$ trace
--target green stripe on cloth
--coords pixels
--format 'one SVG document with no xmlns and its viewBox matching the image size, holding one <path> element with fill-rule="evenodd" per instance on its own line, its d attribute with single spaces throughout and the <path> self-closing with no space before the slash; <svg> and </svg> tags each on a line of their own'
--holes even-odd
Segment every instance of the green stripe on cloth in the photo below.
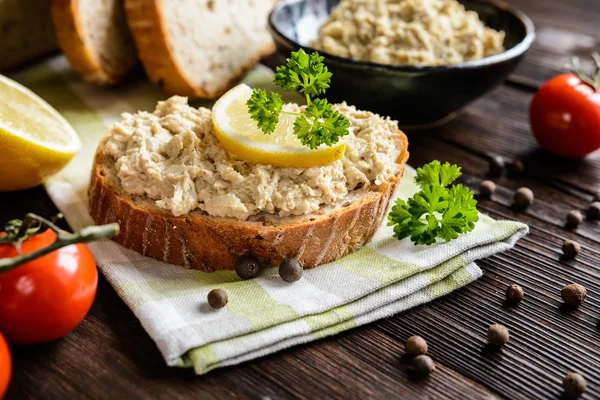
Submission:
<svg viewBox="0 0 600 400">
<path fill-rule="evenodd" d="M 389 284 L 390 282 L 397 281 L 421 271 L 421 267 L 418 265 L 394 260 L 383 254 L 377 252 L 368 246 L 364 247 L 353 253 L 335 262 L 342 266 L 350 272 L 358 276 L 377 280 L 382 284 Z"/>
<path fill-rule="evenodd" d="M 305 271 L 302 279 L 292 284 L 282 282 L 275 270 L 264 271 L 259 278 L 242 282 L 233 271 L 209 273 L 190 271 L 141 256 L 112 242 L 101 242 L 89 244 L 99 268 L 155 341 L 169 366 L 192 367 L 199 375 L 215 368 L 232 365 L 375 321 L 442 296 L 477 279 L 483 273 L 474 261 L 511 248 L 527 231 L 527 226 L 516 222 L 500 221 L 482 215 L 475 230 L 450 243 L 441 243 L 428 247 L 416 247 L 409 242 L 393 240 L 389 226 L 380 227 L 369 245 L 343 259 Z M 118 120 L 121 111 L 152 110 L 154 103 L 164 97 L 155 87 L 141 79 L 117 88 L 98 88 L 80 81 L 68 67 L 64 58 L 58 57 L 45 64 L 35 66 L 12 76 L 42 96 L 67 118 L 82 138 L 83 148 L 65 170 L 45 183 L 49 194 L 74 230 L 93 223 L 87 211 L 86 192 L 93 155 L 98 142 L 107 129 L 105 125 Z M 263 67 L 257 67 L 244 80 L 248 85 L 273 90 L 272 73 Z M 206 302 L 207 293 L 218 286 L 229 293 L 229 304 L 221 310 L 211 309 Z M 414 170 L 408 166 L 395 196 L 405 198 L 414 192 Z"/>
<path fill-rule="evenodd" d="M 471 282 L 473 278 L 464 265 L 447 277 L 418 291 L 403 299 L 393 301 L 389 304 L 359 315 L 352 315 L 349 309 L 350 305 L 337 308 L 324 313 L 303 318 L 310 327 L 310 331 L 305 333 L 296 327 L 289 327 L 299 333 L 284 339 L 278 343 L 278 347 L 284 348 L 337 334 L 380 318 L 391 315 L 433 299 L 432 293 L 436 293 L 435 298 L 445 295 Z M 235 363 L 263 355 L 264 349 L 260 345 L 266 338 L 275 336 L 271 330 L 285 328 L 285 326 L 278 326 L 271 329 L 255 332 L 229 340 L 193 349 L 182 356 L 182 365 L 193 364 L 196 374 L 203 374 L 219 367 L 223 366 L 222 357 L 214 357 L 218 353 L 227 354 L 228 349 L 240 348 L 247 349 L 247 353 L 239 355 Z M 355 308 L 362 309 L 365 304 L 356 304 Z M 357 303 L 368 302 L 368 299 L 360 299 Z M 292 321 L 288 325 L 298 325 L 298 321 Z M 325 323 L 332 320 L 338 320 L 331 323 Z"/>
</svg>

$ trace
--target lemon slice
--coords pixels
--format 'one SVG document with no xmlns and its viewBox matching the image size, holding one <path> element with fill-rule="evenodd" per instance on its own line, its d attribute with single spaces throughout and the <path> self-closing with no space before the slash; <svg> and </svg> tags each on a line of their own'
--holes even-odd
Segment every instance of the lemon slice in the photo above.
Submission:
<svg viewBox="0 0 600 400">
<path fill-rule="evenodd" d="M 345 143 L 341 141 L 330 147 L 323 145 L 315 149 L 304 146 L 293 133 L 293 125 L 296 115 L 280 114 L 278 124 L 274 132 L 268 135 L 263 133 L 257 126 L 256 122 L 251 119 L 246 103 L 252 93 L 252 89 L 244 84 L 240 84 L 227 92 L 217 101 L 212 110 L 212 118 L 217 137 L 222 146 L 231 154 L 243 160 L 251 163 L 268 164 L 283 167 L 290 167 L 303 168 L 329 164 L 341 158 L 345 150 Z"/>
<path fill-rule="evenodd" d="M 81 144 L 76 133 L 66 120 L 53 108 L 46 102 L 27 88 L 1 75 L 0 76 L 0 191 L 8 191 L 24 189 L 38 185 L 47 177 L 63 168 L 80 148 Z"/>
</svg>

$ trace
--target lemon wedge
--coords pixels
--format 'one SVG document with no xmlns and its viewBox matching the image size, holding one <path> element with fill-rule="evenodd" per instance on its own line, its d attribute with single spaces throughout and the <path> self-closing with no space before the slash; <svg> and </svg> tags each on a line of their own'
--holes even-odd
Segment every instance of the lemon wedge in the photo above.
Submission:
<svg viewBox="0 0 600 400">
<path fill-rule="evenodd" d="M 272 134 L 264 134 L 258 127 L 255 121 L 251 119 L 246 103 L 252 93 L 252 89 L 244 84 L 240 84 L 227 92 L 217 101 L 212 110 L 212 118 L 217 138 L 223 147 L 231 154 L 249 163 L 268 164 L 283 167 L 303 168 L 329 164 L 341 158 L 345 150 L 345 143 L 341 141 L 330 147 L 323 145 L 315 149 L 311 149 L 301 143 L 293 132 L 293 122 L 297 116 L 280 113 L 278 126 Z"/>
<path fill-rule="evenodd" d="M 25 189 L 38 185 L 47 177 L 57 172 L 64 167 L 81 147 L 80 141 L 76 133 L 66 120 L 53 108 L 45 101 L 28 89 L 14 81 L 0 75 L 0 191 L 8 191 Z"/>
</svg>

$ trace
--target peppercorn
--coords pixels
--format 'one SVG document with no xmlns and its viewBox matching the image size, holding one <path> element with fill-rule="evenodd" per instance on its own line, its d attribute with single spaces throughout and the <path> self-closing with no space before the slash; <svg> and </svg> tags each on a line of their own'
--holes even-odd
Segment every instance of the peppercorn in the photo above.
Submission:
<svg viewBox="0 0 600 400">
<path fill-rule="evenodd" d="M 502 175 L 503 171 L 504 171 L 505 163 L 504 159 L 500 156 L 493 156 L 495 157 L 491 157 L 489 164 L 489 175 L 494 177 L 498 177 Z"/>
<path fill-rule="evenodd" d="M 486 180 L 482 181 L 479 188 L 480 192 L 480 195 L 489 198 L 496 190 L 496 185 L 493 181 L 489 180 Z"/>
<path fill-rule="evenodd" d="M 586 288 L 579 284 L 570 284 L 566 286 L 561 290 L 561 296 L 565 303 L 573 307 L 577 307 L 581 305 L 584 301 L 587 295 L 587 291 Z"/>
<path fill-rule="evenodd" d="M 509 332 L 507 328 L 500 324 L 494 324 L 488 328 L 488 342 L 493 345 L 499 347 L 503 346 L 508 342 L 510 337 Z"/>
<path fill-rule="evenodd" d="M 580 224 L 581 224 L 583 220 L 583 216 L 581 212 L 578 210 L 573 210 L 568 213 L 567 218 L 567 225 L 571 227 L 576 227 Z"/>
<path fill-rule="evenodd" d="M 585 379 L 582 375 L 575 373 L 570 372 L 566 375 L 563 380 L 562 384 L 565 391 L 568 395 L 576 397 L 580 396 L 581 394 L 585 392 L 587 388 L 587 384 Z"/>
<path fill-rule="evenodd" d="M 287 259 L 282 262 L 279 268 L 279 274 L 282 279 L 286 282 L 294 282 L 298 280 L 302 277 L 303 271 L 303 267 L 297 259 L 291 258 L 293 259 Z"/>
<path fill-rule="evenodd" d="M 577 256 L 580 252 L 581 251 L 581 247 L 579 243 L 573 240 L 568 239 L 563 242 L 562 249 L 564 255 L 569 258 L 573 258 Z"/>
<path fill-rule="evenodd" d="M 409 366 L 409 371 L 414 377 L 419 378 L 424 378 L 428 376 L 428 375 L 435 370 L 435 364 L 429 356 L 425 355 L 419 355 L 412 360 Z"/>
<path fill-rule="evenodd" d="M 519 208 L 525 208 L 532 204 L 534 200 L 534 195 L 530 188 L 523 187 L 518 189 L 515 193 L 514 197 L 515 205 Z"/>
<path fill-rule="evenodd" d="M 589 206 L 587 213 L 588 219 L 592 220 L 596 220 L 600 219 L 600 201 L 596 201 Z"/>
<path fill-rule="evenodd" d="M 593 198 L 593 202 L 600 202 L 600 191 L 599 191 L 595 193 Z"/>
<path fill-rule="evenodd" d="M 405 346 L 405 351 L 407 355 L 412 356 L 416 356 L 426 354 L 428 350 L 428 346 L 426 341 L 422 337 L 418 336 L 412 336 L 407 339 Z"/>
<path fill-rule="evenodd" d="M 510 284 L 507 288 L 506 291 L 505 296 L 506 294 L 506 300 L 511 303 L 516 304 L 520 303 L 523 300 L 524 296 L 524 292 L 522 288 L 518 285 L 514 284 Z"/>
<path fill-rule="evenodd" d="M 523 162 L 519 160 L 514 160 L 513 162 L 509 163 L 506 167 L 509 174 L 509 175 L 514 176 L 519 176 L 523 173 L 525 168 Z"/>
<path fill-rule="evenodd" d="M 211 307 L 216 309 L 225 307 L 228 302 L 228 295 L 224 290 L 220 289 L 213 289 L 208 293 L 207 297 L 208 303 Z"/>
<path fill-rule="evenodd" d="M 255 277 L 259 274 L 261 269 L 259 263 L 257 259 L 251 256 L 243 256 L 237 259 L 235 266 L 235 269 L 239 277 L 243 279 L 250 279 Z"/>
</svg>

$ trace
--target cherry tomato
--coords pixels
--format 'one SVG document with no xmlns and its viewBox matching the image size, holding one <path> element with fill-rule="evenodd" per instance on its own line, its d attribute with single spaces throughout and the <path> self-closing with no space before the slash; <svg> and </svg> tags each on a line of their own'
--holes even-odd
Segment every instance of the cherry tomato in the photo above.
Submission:
<svg viewBox="0 0 600 400">
<path fill-rule="evenodd" d="M 7 390 L 10 381 L 12 368 L 11 363 L 11 357 L 8 345 L 4 338 L 0 333 L 0 399 L 3 398 Z"/>
<path fill-rule="evenodd" d="M 530 122 L 533 133 L 541 147 L 559 156 L 573 158 L 580 158 L 600 148 L 600 90 L 596 89 L 584 82 L 576 74 L 562 74 L 546 82 L 535 95 L 530 106 Z"/>
<path fill-rule="evenodd" d="M 6 272 L 0 272 L 0 329 L 9 343 L 22 344 L 41 343 L 58 339 L 73 330 L 83 319 L 91 307 L 97 288 L 98 275 L 95 263 L 91 254 L 85 245 L 78 244 L 64 247 Z M 51 229 L 24 240 L 22 244 L 23 254 L 51 244 L 57 236 Z M 0 258 L 12 257 L 17 254 L 13 244 L 1 244 L 0 249 Z"/>
</svg>

